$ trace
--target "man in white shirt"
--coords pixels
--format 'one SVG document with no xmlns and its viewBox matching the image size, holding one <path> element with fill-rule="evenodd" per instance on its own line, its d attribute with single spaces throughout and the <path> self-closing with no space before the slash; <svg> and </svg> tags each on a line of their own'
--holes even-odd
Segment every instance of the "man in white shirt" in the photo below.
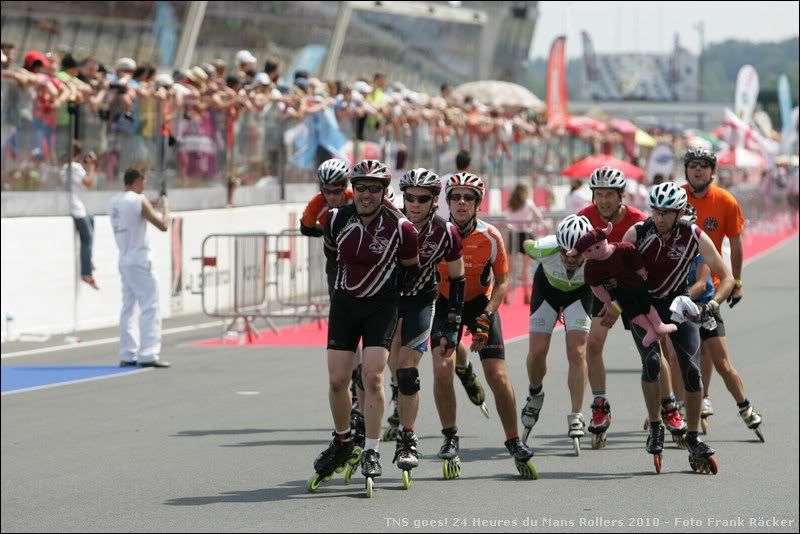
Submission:
<svg viewBox="0 0 800 534">
<path fill-rule="evenodd" d="M 171 364 L 160 360 L 161 340 L 161 324 L 159 302 L 159 284 L 151 263 L 151 251 L 147 233 L 147 221 L 165 233 L 169 226 L 169 209 L 166 195 L 151 203 L 143 194 L 147 179 L 140 171 L 131 168 L 126 171 L 124 177 L 124 191 L 113 196 L 109 212 L 116 242 L 119 250 L 119 266 L 122 282 L 122 308 L 120 318 L 120 367 L 130 366 L 166 368 Z M 134 311 L 137 303 L 140 309 L 139 328 L 140 339 L 136 338 L 137 330 L 133 323 Z M 156 211 L 157 206 L 161 208 L 160 216 Z"/>
</svg>

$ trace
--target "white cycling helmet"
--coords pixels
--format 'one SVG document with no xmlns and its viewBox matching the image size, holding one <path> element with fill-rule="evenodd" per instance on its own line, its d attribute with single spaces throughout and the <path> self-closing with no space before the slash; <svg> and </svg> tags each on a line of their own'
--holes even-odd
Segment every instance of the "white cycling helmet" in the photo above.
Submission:
<svg viewBox="0 0 800 534">
<path fill-rule="evenodd" d="M 622 171 L 612 167 L 605 166 L 595 169 L 590 177 L 589 184 L 589 189 L 614 189 L 624 191 L 626 187 L 626 180 Z"/>
<path fill-rule="evenodd" d="M 455 188 L 462 187 L 470 189 L 476 193 L 477 197 L 477 204 L 480 204 L 484 196 L 485 190 L 485 186 L 483 180 L 479 177 L 468 172 L 460 172 L 449 177 L 445 188 L 446 196 L 449 197 L 451 190 Z"/>
<path fill-rule="evenodd" d="M 439 176 L 431 170 L 424 168 L 416 168 L 406 172 L 400 180 L 399 186 L 401 193 L 410 187 L 422 187 L 430 190 L 434 196 L 438 196 L 441 190 L 441 180 Z"/>
<path fill-rule="evenodd" d="M 349 165 L 345 161 L 333 158 L 325 161 L 318 167 L 317 175 L 321 185 L 332 185 L 346 182 L 350 173 Z"/>
<path fill-rule="evenodd" d="M 573 249 L 580 238 L 589 232 L 593 230 L 592 223 L 584 216 L 579 216 L 574 214 L 568 216 L 559 223 L 556 232 L 556 238 L 559 246 L 562 250 L 569 251 Z"/>
<path fill-rule="evenodd" d="M 687 203 L 687 195 L 686 190 L 676 185 L 674 182 L 664 182 L 653 187 L 650 193 L 649 200 L 650 209 L 680 210 L 686 207 Z"/>
</svg>

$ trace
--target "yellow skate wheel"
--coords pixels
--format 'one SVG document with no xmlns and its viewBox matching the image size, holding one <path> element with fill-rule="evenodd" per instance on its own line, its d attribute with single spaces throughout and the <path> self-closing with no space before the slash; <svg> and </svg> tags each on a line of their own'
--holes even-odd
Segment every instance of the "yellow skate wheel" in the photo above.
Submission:
<svg viewBox="0 0 800 534">
<path fill-rule="evenodd" d="M 707 417 L 701 417 L 701 424 L 702 432 L 704 435 L 708 433 L 709 424 L 708 419 Z"/>
<path fill-rule="evenodd" d="M 373 480 L 371 477 L 367 477 L 366 480 L 366 494 L 367 498 L 371 498 L 373 494 L 373 490 L 374 484 Z"/>
<path fill-rule="evenodd" d="M 404 490 L 408 490 L 411 484 L 411 472 L 408 470 L 403 470 L 402 475 L 403 488 Z"/>
<path fill-rule="evenodd" d="M 318 473 L 316 473 L 308 480 L 307 487 L 308 491 L 313 493 L 318 489 L 322 481 Z"/>
</svg>

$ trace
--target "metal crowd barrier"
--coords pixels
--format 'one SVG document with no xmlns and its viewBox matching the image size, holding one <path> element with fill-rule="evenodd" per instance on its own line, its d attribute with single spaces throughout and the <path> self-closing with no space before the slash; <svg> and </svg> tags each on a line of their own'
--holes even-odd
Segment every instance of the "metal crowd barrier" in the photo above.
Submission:
<svg viewBox="0 0 800 534">
<path fill-rule="evenodd" d="M 329 302 L 322 240 L 304 237 L 296 230 L 286 230 L 278 234 L 254 233 L 230 234 L 210 234 L 203 241 L 200 259 L 202 267 L 200 291 L 203 313 L 223 320 L 223 336 L 241 322 L 249 343 L 259 334 L 253 322 L 260 318 L 273 330 L 278 331 L 273 319 L 288 318 L 302 320 L 327 318 Z"/>
</svg>

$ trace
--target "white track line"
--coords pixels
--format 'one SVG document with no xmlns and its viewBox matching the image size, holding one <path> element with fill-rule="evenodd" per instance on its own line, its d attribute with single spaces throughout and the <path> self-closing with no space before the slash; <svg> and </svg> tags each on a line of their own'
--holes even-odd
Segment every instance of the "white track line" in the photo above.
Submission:
<svg viewBox="0 0 800 534">
<path fill-rule="evenodd" d="M 40 354 L 93 346 L 117 342 L 119 341 L 119 337 L 114 337 L 82 342 L 75 344 L 58 345 L 54 346 L 2 354 L 2 359 Z M 220 321 L 214 321 L 181 327 L 177 327 L 163 330 L 161 335 L 166 335 L 176 333 L 209 328 L 213 326 L 220 326 Z M 796 238 L 796 236 L 788 237 L 770 248 L 756 254 L 743 262 L 743 266 L 747 266 L 769 254 L 781 248 Z M 528 338 L 527 334 L 506 340 L 506 344 L 515 342 Z"/>
<path fill-rule="evenodd" d="M 0 355 L 2 359 L 46 353 L 73 349 L 77 349 L 117 342 L 119 341 L 119 337 L 112 337 L 70 344 L 59 345 L 9 353 Z M 162 330 L 162 335 L 165 335 L 208 328 L 215 326 L 220 327 L 220 320 L 216 321 L 208 322 Z"/>
<path fill-rule="evenodd" d="M 65 385 L 81 383 L 106 379 L 132 375 L 155 370 L 152 368 L 144 368 L 135 370 L 88 378 L 66 381 L 20 389 L 4 392 L 0 395 L 4 396 L 33 391 L 63 386 Z"/>
</svg>

